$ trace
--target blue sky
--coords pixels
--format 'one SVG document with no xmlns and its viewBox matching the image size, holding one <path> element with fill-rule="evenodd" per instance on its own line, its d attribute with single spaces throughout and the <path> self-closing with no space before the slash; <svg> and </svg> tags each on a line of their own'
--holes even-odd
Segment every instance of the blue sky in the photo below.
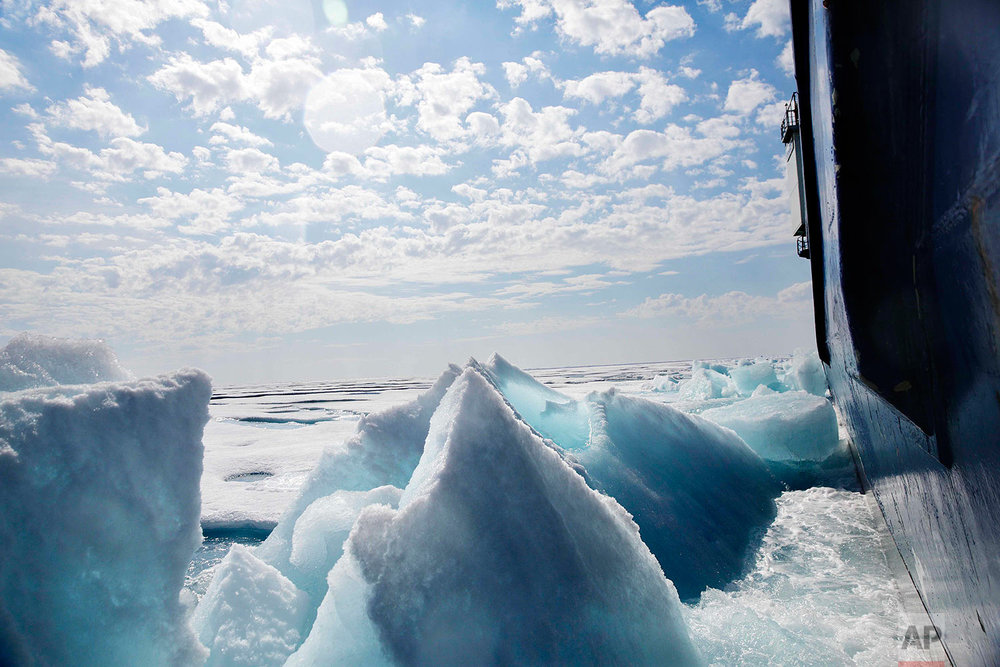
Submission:
<svg viewBox="0 0 1000 667">
<path fill-rule="evenodd" d="M 616 0 L 500 0 L 496 4 L 277 0 L 235 0 L 217 5 L 196 0 L 64 0 L 47 4 L 0 0 L 0 342 L 21 331 L 106 339 L 139 374 L 197 364 L 223 383 L 434 373 L 446 363 L 496 351 L 528 367 L 782 353 L 811 341 L 808 265 L 794 255 L 777 128 L 783 102 L 792 92 L 787 7 L 783 0 L 706 0 L 678 5 Z"/>
</svg>

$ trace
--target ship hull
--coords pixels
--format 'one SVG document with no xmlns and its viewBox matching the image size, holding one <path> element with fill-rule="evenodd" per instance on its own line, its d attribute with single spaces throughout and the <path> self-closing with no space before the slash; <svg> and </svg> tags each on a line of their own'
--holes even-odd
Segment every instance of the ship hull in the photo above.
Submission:
<svg viewBox="0 0 1000 667">
<path fill-rule="evenodd" d="M 844 418 L 866 482 L 876 498 L 905 565 L 951 660 L 958 665 L 1000 665 L 1000 4 L 992 0 L 878 3 L 842 0 L 792 0 L 792 20 L 803 142 L 807 221 L 813 277 L 818 346 L 826 367 L 833 398 Z"/>
</svg>

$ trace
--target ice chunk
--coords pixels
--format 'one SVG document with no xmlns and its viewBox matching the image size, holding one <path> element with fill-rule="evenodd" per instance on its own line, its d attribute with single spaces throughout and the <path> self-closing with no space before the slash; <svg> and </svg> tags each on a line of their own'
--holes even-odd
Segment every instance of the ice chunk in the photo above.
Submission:
<svg viewBox="0 0 1000 667">
<path fill-rule="evenodd" d="M 285 662 L 286 667 L 311 667 L 315 665 L 363 665 L 367 667 L 389 666 L 394 664 L 379 638 L 379 631 L 368 614 L 367 605 L 370 589 L 356 560 L 348 551 L 338 561 L 329 575 L 328 586 L 331 591 L 335 591 L 324 598 L 317 613 L 317 621 L 305 644 Z"/>
<path fill-rule="evenodd" d="M 772 461 L 822 461 L 835 452 L 839 445 L 837 419 L 832 404 L 825 398 L 802 391 L 793 391 L 784 393 L 752 397 L 728 406 L 710 409 L 700 414 L 705 418 L 732 429 L 752 448 L 765 459 Z"/>
<path fill-rule="evenodd" d="M 188 564 L 200 541 L 198 488 L 203 450 L 201 440 L 211 389 L 209 378 L 199 371 L 187 370 L 160 377 L 120 384 L 32 389 L 0 396 L 0 579 L 0 651 L 26 657 L 25 664 L 122 665 L 198 664 L 205 654 L 188 623 L 179 597 Z"/>
<path fill-rule="evenodd" d="M 249 550 L 235 543 L 226 557 L 218 567 L 214 577 L 191 620 L 202 642 L 211 652 L 205 667 L 281 665 L 302 641 L 304 628 L 309 612 L 308 597 L 277 570 L 256 558 Z"/>
<path fill-rule="evenodd" d="M 663 393 L 676 392 L 679 387 L 679 381 L 670 375 L 658 375 L 647 383 L 644 383 L 642 387 L 644 391 L 658 392 Z"/>
<path fill-rule="evenodd" d="M 274 566 L 299 587 L 313 595 L 313 609 L 319 604 L 325 591 L 325 580 L 316 581 L 314 571 L 303 572 L 291 560 L 295 524 L 305 510 L 315 501 L 338 491 L 367 491 L 383 486 L 405 487 L 421 456 L 431 417 L 445 392 L 462 370 L 452 366 L 439 377 L 433 387 L 413 401 L 382 412 L 364 416 L 358 423 L 355 435 L 343 447 L 334 447 L 324 452 L 318 464 L 302 487 L 299 495 L 284 514 L 267 539 L 258 547 L 257 556 Z"/>
<path fill-rule="evenodd" d="M 712 370 L 723 375 L 729 375 L 729 367 L 726 363 L 699 360 L 691 361 L 692 371 L 700 368 Z"/>
<path fill-rule="evenodd" d="M 392 486 L 384 486 L 368 491 L 337 491 L 332 494 L 313 501 L 295 521 L 289 560 L 301 575 L 302 587 L 318 600 L 322 598 L 326 588 L 325 584 L 327 575 L 342 554 L 342 548 L 358 515 L 363 508 L 372 504 L 398 505 L 401 490 Z"/>
<path fill-rule="evenodd" d="M 86 384 L 107 381 L 118 381 L 130 379 L 130 373 L 120 365 L 113 351 L 100 340 L 73 340 L 23 333 L 12 338 L 0 352 L 0 391 L 15 391 L 33 387 L 60 385 Z"/>
<path fill-rule="evenodd" d="M 433 417 L 423 454 L 397 510 L 381 505 L 367 507 L 358 519 L 341 560 L 330 575 L 330 589 L 308 637 L 289 665 L 326 663 L 361 655 L 375 660 L 382 653 L 378 643 L 393 660 L 405 664 L 587 663 L 624 664 L 690 664 L 699 661 L 681 618 L 681 603 L 625 510 L 611 498 L 594 491 L 512 411 L 492 385 L 471 367 L 454 383 Z M 366 602 L 367 614 L 362 615 L 340 605 L 341 600 Z"/>
<path fill-rule="evenodd" d="M 784 382 L 790 389 L 800 389 L 818 396 L 824 396 L 827 389 L 827 381 L 824 368 L 816 351 L 808 351 L 801 349 L 796 349 L 785 373 Z"/>
<path fill-rule="evenodd" d="M 514 366 L 495 352 L 485 366 L 472 359 L 469 364 L 492 382 L 502 395 L 525 420 L 543 436 L 552 440 L 564 448 L 573 449 L 584 446 L 589 438 L 589 414 L 585 403 L 577 401 L 543 384 L 529 374 Z"/>
<path fill-rule="evenodd" d="M 644 540 L 684 599 L 693 598 L 708 586 L 720 587 L 740 574 L 753 538 L 773 517 L 780 487 L 761 459 L 730 431 L 661 403 L 623 396 L 615 392 L 593 393 L 584 401 L 571 401 L 495 355 L 484 370 L 523 419 L 543 436 L 551 439 L 583 467 L 583 473 L 592 487 L 610 494 L 632 514 Z M 700 367 L 694 371 L 707 377 L 718 372 Z M 513 387 L 512 396 L 505 395 Z"/>
<path fill-rule="evenodd" d="M 773 519 L 776 511 L 774 499 L 782 490 L 759 456 L 733 433 L 697 416 L 685 414 L 668 405 L 622 395 L 613 390 L 588 397 L 591 411 L 591 435 L 588 447 L 571 453 L 583 465 L 594 487 L 611 495 L 633 515 L 642 537 L 684 600 L 694 598 L 707 587 L 721 587 L 739 575 L 761 529 Z"/>
<path fill-rule="evenodd" d="M 778 381 L 773 364 L 766 360 L 759 360 L 753 363 L 734 367 L 730 369 L 729 374 L 733 381 L 739 394 L 743 396 L 750 396 L 757 386 L 764 385 L 777 389 L 782 387 Z"/>
<path fill-rule="evenodd" d="M 687 400 L 705 400 L 719 398 L 728 398 L 736 395 L 737 391 L 730 377 L 710 368 L 693 367 L 691 377 L 681 382 L 678 389 L 680 397 Z"/>
</svg>

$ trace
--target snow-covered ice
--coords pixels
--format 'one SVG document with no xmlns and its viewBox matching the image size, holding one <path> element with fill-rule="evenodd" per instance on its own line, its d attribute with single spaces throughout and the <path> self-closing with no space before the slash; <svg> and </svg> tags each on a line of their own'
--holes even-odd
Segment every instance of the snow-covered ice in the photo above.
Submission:
<svg viewBox="0 0 1000 667">
<path fill-rule="evenodd" d="M 791 359 L 550 369 L 527 374 L 501 358 L 447 369 L 435 383 L 418 380 L 372 380 L 221 389 L 214 395 L 207 429 L 200 519 L 209 536 L 196 556 L 201 438 L 210 386 L 197 370 L 133 381 L 102 343 L 20 336 L 0 358 L 0 507 L 0 657 L 56 664 L 202 664 L 229 665 L 544 662 L 666 664 L 871 664 L 894 658 L 899 600 L 875 538 L 877 524 L 860 493 L 809 486 L 832 482 L 853 488 L 850 458 L 839 442 L 818 356 L 798 351 Z M 277 525 L 263 544 L 253 538 Z"/>
<path fill-rule="evenodd" d="M 578 402 L 544 385 L 495 354 L 485 366 L 476 366 L 490 378 L 526 422 L 568 452 L 569 461 L 580 464 L 591 486 L 612 496 L 633 515 L 645 541 L 684 599 L 696 597 L 706 586 L 721 586 L 739 574 L 752 539 L 774 518 L 774 499 L 781 489 L 762 460 L 733 433 L 667 405 L 621 394 L 614 389 L 592 393 Z"/>
<path fill-rule="evenodd" d="M 211 650 L 206 665 L 212 667 L 234 666 L 281 665 L 301 643 L 309 614 L 308 597 L 277 570 L 258 559 L 246 548 L 236 543 L 217 569 L 208 590 L 195 611 L 192 621 L 201 642 Z"/>
<path fill-rule="evenodd" d="M 774 389 L 780 388 L 774 366 L 769 360 L 758 360 L 752 363 L 737 365 L 729 370 L 729 375 L 732 379 L 738 393 L 742 396 L 750 396 L 758 386 L 767 386 Z"/>
<path fill-rule="evenodd" d="M 202 372 L 190 370 L 131 382 L 43 386 L 0 395 L 0 656 L 16 664 L 91 665 L 126 664 L 198 664 L 206 655 L 190 627 L 180 596 L 186 569 L 201 538 L 199 527 L 199 481 L 203 451 L 201 439 L 211 390 L 209 379 Z M 20 337 L 13 340 L 14 352 L 5 356 L 20 369 L 31 369 L 35 385 L 119 375 L 109 350 L 98 344 Z"/>
<path fill-rule="evenodd" d="M 714 369 L 696 366 L 692 369 L 691 376 L 678 385 L 678 394 L 681 398 L 689 400 L 704 400 L 718 398 L 729 398 L 737 395 L 737 391 L 732 378 Z"/>
<path fill-rule="evenodd" d="M 681 606 L 674 588 L 664 576 L 628 514 L 612 498 L 595 492 L 548 446 L 519 419 L 490 384 L 475 369 L 468 369 L 452 386 L 432 420 L 423 455 L 397 509 L 375 504 L 361 513 L 345 550 L 348 562 L 333 569 L 328 592 L 308 638 L 289 664 L 341 663 L 379 654 L 405 664 L 579 663 L 692 664 L 699 660 L 681 618 Z M 368 614 L 339 614 L 339 598 L 363 600 Z"/>
<path fill-rule="evenodd" d="M 763 458 L 770 461 L 823 461 L 840 447 L 836 415 L 832 405 L 826 398 L 802 391 L 792 391 L 781 393 L 761 393 L 727 406 L 701 411 L 701 417 L 732 429 Z"/>
<path fill-rule="evenodd" d="M 101 341 L 56 338 L 48 336 L 23 333 L 12 338 L 0 352 L 0 391 L 15 391 L 28 388 L 58 385 L 73 385 L 109 381 L 127 380 L 132 376 L 118 361 L 113 351 Z"/>
<path fill-rule="evenodd" d="M 366 491 L 385 486 L 405 487 L 420 459 L 432 416 L 446 391 L 460 371 L 457 367 L 451 367 L 444 372 L 433 386 L 410 402 L 364 416 L 357 424 L 357 432 L 342 446 L 334 446 L 327 449 L 278 524 L 258 550 L 260 557 L 281 570 L 295 583 L 314 597 L 314 608 L 326 592 L 325 572 L 314 568 L 300 568 L 292 559 L 296 524 L 312 505 L 339 491 Z M 325 539 L 329 553 L 334 553 L 333 534 L 340 535 L 342 541 L 347 535 L 338 529 L 329 531 Z M 354 501 L 353 507 L 359 512 L 361 508 Z M 342 493 L 345 503 L 351 504 Z"/>
<path fill-rule="evenodd" d="M 827 390 L 827 382 L 822 363 L 816 351 L 809 351 L 798 348 L 784 370 L 782 381 L 790 389 L 799 389 L 820 396 L 824 396 Z"/>
</svg>

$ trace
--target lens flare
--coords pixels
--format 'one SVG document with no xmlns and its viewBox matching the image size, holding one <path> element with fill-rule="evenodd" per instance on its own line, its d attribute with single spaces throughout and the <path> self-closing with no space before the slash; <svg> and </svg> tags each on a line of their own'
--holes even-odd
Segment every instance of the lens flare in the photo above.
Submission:
<svg viewBox="0 0 1000 667">
<path fill-rule="evenodd" d="M 323 0 L 323 10 L 326 17 L 332 26 L 342 26 L 347 24 L 349 17 L 347 5 L 343 0 Z"/>
<path fill-rule="evenodd" d="M 342 152 L 358 155 L 377 143 L 385 131 L 386 117 L 382 93 L 365 79 L 362 70 L 344 69 L 333 72 L 322 80 L 310 91 L 306 100 L 303 120 L 307 131 L 315 144 L 326 152 Z"/>
</svg>

